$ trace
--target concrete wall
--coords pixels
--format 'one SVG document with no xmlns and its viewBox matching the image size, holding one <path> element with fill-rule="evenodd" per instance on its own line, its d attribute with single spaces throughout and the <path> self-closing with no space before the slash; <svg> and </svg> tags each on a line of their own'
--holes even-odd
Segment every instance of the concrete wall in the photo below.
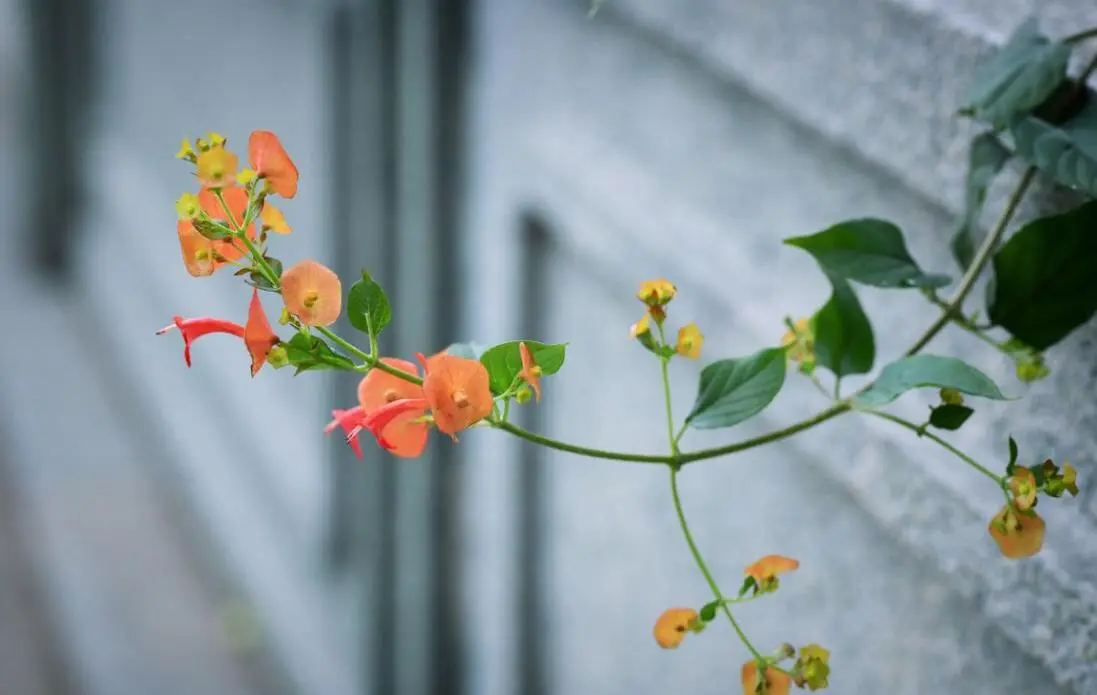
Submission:
<svg viewBox="0 0 1097 695">
<path fill-rule="evenodd" d="M 925 267 L 953 273 L 946 245 L 961 198 L 966 142 L 974 130 L 951 116 L 973 64 L 1037 6 L 1049 33 L 1064 34 L 1089 25 L 1093 9 L 1080 0 L 999 3 L 862 0 L 840 3 L 611 0 L 592 22 L 583 2 L 483 2 L 478 16 L 470 197 L 467 306 L 493 309 L 468 312 L 468 335 L 484 343 L 511 338 L 528 327 L 527 312 L 541 316 L 537 339 L 571 341 L 568 364 L 546 387 L 541 426 L 551 435 L 586 444 L 640 451 L 664 450 L 657 368 L 626 336 L 640 309 L 631 295 L 640 279 L 667 275 L 679 284 L 674 319 L 698 321 L 707 337 L 705 359 L 746 354 L 778 340 L 784 315 L 808 315 L 826 300 L 826 284 L 807 255 L 779 244 L 782 237 L 813 232 L 843 218 L 872 215 L 893 219 L 906 230 L 912 251 Z M 768 551 L 791 555 L 804 563 L 777 595 L 738 611 L 749 633 L 763 648 L 819 641 L 831 649 L 835 693 L 1089 693 L 1097 691 L 1094 645 L 1097 629 L 1093 495 L 1048 506 L 1049 534 L 1043 554 L 1022 564 L 1002 561 L 984 530 L 1001 494 L 947 453 L 885 424 L 850 415 L 783 444 L 686 469 L 682 476 L 684 502 L 702 548 L 728 592 L 738 585 L 744 565 Z M 659 651 L 650 635 L 652 620 L 669 605 L 698 605 L 709 598 L 677 528 L 664 469 L 544 454 L 535 462 L 513 442 L 487 434 L 469 438 L 466 589 L 473 662 L 471 693 L 518 693 L 519 630 L 510 614 L 522 595 L 513 558 L 524 503 L 514 496 L 521 465 L 547 466 L 536 501 L 543 506 L 538 592 L 545 620 L 538 627 L 552 693 L 728 692 L 747 654 L 723 623 L 674 652 Z M 1086 327 L 1050 353 L 1051 379 L 1026 388 L 1012 377 L 1012 366 L 966 335 L 946 330 L 929 349 L 974 360 L 1021 402 L 985 404 L 954 441 L 991 467 L 1003 467 L 1007 433 L 1022 441 L 1023 455 L 1071 459 L 1087 479 L 1096 450 L 1092 327 Z M 878 366 L 904 349 L 936 314 L 916 293 L 860 291 L 877 333 Z M 733 430 L 685 439 L 692 449 L 788 424 L 827 405 L 803 380 L 793 378 L 766 414 Z M 532 210 L 549 230 L 543 302 L 532 306 L 523 294 L 521 217 Z M 685 413 L 693 398 L 698 367 L 676 367 L 676 412 Z M 929 402 L 929 394 L 904 397 L 894 411 L 918 419 Z M 1024 215 L 1065 202 L 1043 187 Z M 1018 174 L 1009 170 L 992 192 L 991 209 Z"/>
</svg>

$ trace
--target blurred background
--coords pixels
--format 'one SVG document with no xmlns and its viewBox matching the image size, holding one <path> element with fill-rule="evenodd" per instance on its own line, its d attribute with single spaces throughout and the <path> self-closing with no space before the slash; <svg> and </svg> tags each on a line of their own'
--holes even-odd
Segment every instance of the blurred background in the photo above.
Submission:
<svg viewBox="0 0 1097 695">
<path fill-rule="evenodd" d="M 274 243 L 280 259 L 318 258 L 348 280 L 364 266 L 390 291 L 397 319 L 382 339 L 385 352 L 405 357 L 459 340 L 490 344 L 517 337 L 570 342 L 568 364 L 520 419 L 529 427 L 579 443 L 636 451 L 662 451 L 659 380 L 649 357 L 626 338 L 640 310 L 632 295 L 639 280 L 666 275 L 679 285 L 670 320 L 701 323 L 707 358 L 745 354 L 779 339 L 784 315 L 809 316 L 826 298 L 826 284 L 807 255 L 780 246 L 781 237 L 814 232 L 844 217 L 878 215 L 901 223 L 922 266 L 952 273 L 945 243 L 959 208 L 971 126 L 952 117 L 973 65 L 1034 11 L 1053 37 L 1097 22 L 1090 0 L 855 0 L 834 4 L 800 0 L 607 0 L 592 19 L 585 0 L 0 0 L 0 313 L 0 695 L 513 695 L 733 692 L 747 654 L 722 624 L 669 653 L 655 647 L 650 627 L 666 606 L 702 604 L 708 596 L 677 529 L 664 469 L 559 456 L 489 432 L 469 432 L 458 447 L 436 436 L 422 461 L 395 463 L 368 445 L 364 462 L 321 432 L 331 408 L 354 403 L 354 380 L 266 369 L 250 380 L 246 356 L 232 338 L 204 337 L 186 370 L 178 335 L 154 336 L 176 314 L 244 319 L 248 288 L 227 274 L 193 280 L 180 263 L 172 203 L 194 185 L 187 166 L 172 158 L 180 139 L 217 131 L 240 153 L 251 129 L 275 130 L 302 172 L 299 195 L 283 207 L 295 233 Z M 1089 493 L 1050 509 L 1046 552 L 1021 565 L 1002 562 L 984 530 L 998 493 L 928 444 L 849 415 L 792 441 L 684 471 L 683 498 L 700 544 L 725 587 L 738 587 L 743 566 L 770 552 L 802 560 L 779 594 L 739 611 L 759 647 L 820 642 L 832 650 L 833 693 L 1097 694 L 1097 499 Z M 1025 388 L 1002 359 L 968 336 L 945 332 L 933 350 L 973 358 L 1022 402 L 987 405 L 954 440 L 993 468 L 1011 432 L 1031 459 L 1071 458 L 1088 484 L 1097 450 L 1092 326 L 1052 351 L 1052 378 Z M 882 357 L 900 352 L 935 314 L 914 295 L 863 291 Z M 690 449 L 779 427 L 826 406 L 808 386 L 792 378 L 773 408 L 733 432 L 688 436 Z M 689 409 L 699 365 L 675 365 L 677 413 Z M 1025 213 L 1055 209 L 1071 199 L 1044 185 Z M 1018 175 L 1009 170 L 991 191 L 990 216 Z M 896 410 L 919 419 L 929 398 L 908 397 Z"/>
</svg>

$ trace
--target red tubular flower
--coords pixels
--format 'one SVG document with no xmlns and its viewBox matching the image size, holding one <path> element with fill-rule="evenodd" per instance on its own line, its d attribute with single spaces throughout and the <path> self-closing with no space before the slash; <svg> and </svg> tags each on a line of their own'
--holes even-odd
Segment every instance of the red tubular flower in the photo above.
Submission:
<svg viewBox="0 0 1097 695">
<path fill-rule="evenodd" d="M 228 333 L 241 338 L 245 337 L 245 327 L 229 321 L 205 317 L 199 318 L 184 319 L 179 316 L 174 316 L 172 324 L 163 328 L 155 333 L 161 335 L 176 327 L 183 336 L 184 344 L 184 357 L 188 369 L 192 365 L 190 350 L 192 343 L 200 337 L 212 333 Z"/>
<path fill-rule="evenodd" d="M 344 410 L 337 409 L 332 411 L 333 421 L 324 428 L 325 434 L 329 434 L 337 427 L 341 427 L 344 432 L 346 441 L 358 459 L 362 459 L 362 449 L 357 437 L 363 427 L 364 412 L 359 406 Z"/>
<path fill-rule="evenodd" d="M 407 398 L 391 402 L 367 414 L 363 421 L 362 425 L 372 433 L 381 447 L 388 451 L 395 453 L 404 448 L 400 446 L 402 441 L 394 437 L 395 441 L 391 441 L 385 436 L 387 428 L 398 428 L 396 432 L 402 434 L 413 421 L 425 415 L 429 405 L 425 398 Z M 421 447 L 414 454 L 416 455 L 421 451 Z M 421 442 L 425 443 L 425 435 Z"/>
<path fill-rule="evenodd" d="M 259 298 L 257 289 L 253 289 L 253 296 L 250 303 L 247 322 L 244 328 L 243 338 L 252 360 L 251 369 L 251 375 L 254 377 L 264 364 L 273 346 L 280 342 L 278 336 L 274 333 L 264 312 Z"/>
</svg>

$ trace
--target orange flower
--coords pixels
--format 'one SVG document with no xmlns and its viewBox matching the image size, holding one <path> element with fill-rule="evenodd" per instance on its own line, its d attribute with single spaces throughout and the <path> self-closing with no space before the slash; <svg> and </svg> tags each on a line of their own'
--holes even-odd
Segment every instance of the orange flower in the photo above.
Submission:
<svg viewBox="0 0 1097 695">
<path fill-rule="evenodd" d="M 1035 505 L 1037 498 L 1037 492 L 1038 488 L 1034 474 L 1029 468 L 1017 466 L 1009 480 L 1009 485 L 1014 497 L 1014 504 L 1018 510 L 1023 511 L 1030 509 Z"/>
<path fill-rule="evenodd" d="M 696 323 L 691 323 L 679 329 L 676 349 L 677 353 L 690 359 L 695 359 L 699 358 L 704 340 L 704 336 L 700 332 Z"/>
<path fill-rule="evenodd" d="M 788 695 L 792 683 L 790 677 L 786 674 L 772 666 L 766 666 L 763 678 L 759 678 L 758 665 L 755 660 L 750 660 L 743 665 L 741 672 L 742 688 L 743 695 Z"/>
<path fill-rule="evenodd" d="M 632 338 L 636 338 L 650 331 L 650 316 L 648 312 L 645 312 L 641 319 L 639 320 L 630 327 L 630 335 Z"/>
<path fill-rule="evenodd" d="M 754 579 L 758 586 L 758 591 L 767 592 L 775 590 L 778 586 L 777 575 L 795 570 L 799 567 L 799 562 L 794 559 L 778 555 L 767 555 L 746 568 L 745 574 Z"/>
<path fill-rule="evenodd" d="M 1012 559 L 1016 559 L 1033 556 L 1041 550 L 1045 534 L 1045 522 L 1033 511 L 1021 512 L 1010 505 L 1004 505 L 988 524 L 988 532 L 998 545 L 1003 556 Z"/>
<path fill-rule="evenodd" d="M 197 156 L 196 163 L 197 175 L 203 186 L 214 188 L 220 188 L 232 185 L 235 177 L 238 164 L 237 156 L 220 146 L 216 146 L 208 149 Z"/>
<path fill-rule="evenodd" d="M 652 307 L 661 306 L 665 305 L 673 299 L 676 293 L 676 287 L 669 280 L 663 279 L 657 279 L 642 282 L 639 290 L 637 293 L 637 298 Z"/>
<path fill-rule="evenodd" d="M 401 400 L 424 399 L 422 387 L 378 369 L 372 369 L 360 382 L 357 393 L 360 407 L 364 413 L 370 414 L 389 404 Z M 415 458 L 421 454 L 427 443 L 429 428 L 427 423 L 419 421 L 426 412 L 426 406 L 417 410 L 410 409 L 392 420 L 381 433 L 391 452 L 398 457 Z M 414 363 L 396 358 L 382 358 L 382 363 L 413 375 L 418 375 L 418 368 Z"/>
<path fill-rule="evenodd" d="M 542 372 L 541 368 L 537 366 L 528 347 L 524 342 L 520 342 L 519 348 L 522 365 L 519 375 L 532 389 L 536 397 L 538 402 L 541 396 L 540 379 Z"/>
<path fill-rule="evenodd" d="M 250 134 L 248 148 L 250 165 L 260 177 L 265 178 L 270 188 L 276 194 L 284 198 L 292 198 L 296 195 L 299 177 L 297 168 L 289 157 L 276 135 L 268 131 L 255 131 Z"/>
<path fill-rule="evenodd" d="M 184 264 L 190 276 L 199 277 L 212 275 L 222 263 L 216 260 L 214 254 L 215 242 L 208 239 L 200 234 L 191 220 L 178 220 L 177 229 Z"/>
<path fill-rule="evenodd" d="M 157 331 L 155 335 L 162 335 L 173 329 L 179 329 L 184 341 L 184 359 L 188 368 L 192 367 L 191 356 L 191 344 L 200 337 L 213 333 L 226 333 L 243 338 L 245 333 L 244 326 L 228 321 L 206 317 L 185 319 L 180 316 L 174 316 L 172 324 Z"/>
<path fill-rule="evenodd" d="M 304 324 L 314 326 L 328 326 L 335 322 L 340 314 L 342 298 L 341 282 L 336 274 L 324 265 L 312 260 L 304 260 L 283 272 L 281 279 L 283 297 L 286 308 Z"/>
<path fill-rule="evenodd" d="M 251 369 L 251 375 L 254 377 L 264 364 L 273 346 L 280 342 L 278 336 L 274 333 L 264 312 L 259 298 L 257 289 L 253 289 L 253 294 L 249 307 L 248 318 L 244 328 L 243 338 L 252 360 Z"/>
<path fill-rule="evenodd" d="M 694 629 L 698 624 L 698 613 L 691 608 L 669 608 L 657 620 L 653 630 L 655 639 L 659 646 L 665 649 L 676 649 L 683 640 L 687 632 Z"/>
<path fill-rule="evenodd" d="M 476 360 L 443 353 L 437 354 L 428 359 L 421 353 L 416 354 L 424 369 L 423 393 L 431 410 L 436 425 L 440 431 L 451 436 L 456 441 L 456 433 L 487 417 L 492 411 L 493 399 L 490 389 L 488 372 L 481 362 Z"/>
<path fill-rule="evenodd" d="M 262 209 L 260 213 L 260 219 L 264 229 L 269 229 L 274 232 L 280 234 L 289 234 L 292 230 L 281 211 L 268 201 L 265 201 Z"/>
</svg>

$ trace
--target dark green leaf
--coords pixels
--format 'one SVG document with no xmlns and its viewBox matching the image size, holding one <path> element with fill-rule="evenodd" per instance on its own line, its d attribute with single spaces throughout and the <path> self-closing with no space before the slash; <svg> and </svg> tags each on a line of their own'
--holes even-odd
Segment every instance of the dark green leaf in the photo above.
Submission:
<svg viewBox="0 0 1097 695">
<path fill-rule="evenodd" d="M 353 327 L 374 337 L 378 336 L 391 320 L 391 308 L 386 294 L 377 282 L 373 280 L 369 273 L 363 269 L 360 279 L 351 286 L 348 297 L 347 308 L 347 318 Z"/>
<path fill-rule="evenodd" d="M 196 218 L 192 220 L 195 229 L 203 236 L 208 239 L 216 241 L 225 239 L 233 234 L 231 229 L 210 219 Z"/>
<path fill-rule="evenodd" d="M 286 350 L 288 362 L 296 367 L 296 374 L 309 370 L 327 369 L 354 370 L 354 363 L 350 360 L 335 353 L 325 341 L 318 337 L 299 332 L 283 345 Z"/>
<path fill-rule="evenodd" d="M 993 257 L 994 282 L 988 293 L 988 317 L 993 323 L 1006 329 L 1015 337 L 1037 351 L 1043 351 L 1059 342 L 1097 313 L 1097 202 L 1091 201 L 1065 214 L 1034 220 L 1017 232 Z"/>
<path fill-rule="evenodd" d="M 768 348 L 746 357 L 720 360 L 705 367 L 701 373 L 698 394 L 693 407 L 686 419 L 687 424 L 696 429 L 713 429 L 733 426 L 750 418 L 762 411 L 776 397 L 784 383 L 786 371 L 786 351 L 782 348 Z"/>
<path fill-rule="evenodd" d="M 965 182 L 965 209 L 952 238 L 950 246 L 954 257 L 962 270 L 966 270 L 970 265 L 974 255 L 974 250 L 981 240 L 979 221 L 989 186 L 1011 156 L 1010 152 L 1002 145 L 994 133 L 981 133 L 972 140 L 969 152 L 969 164 Z"/>
<path fill-rule="evenodd" d="M 875 353 L 873 330 L 868 318 L 865 314 L 853 289 L 845 280 L 831 278 L 833 290 L 830 299 L 813 317 L 815 329 L 815 355 L 817 364 L 830 370 L 837 376 L 868 373 L 872 369 Z"/>
<path fill-rule="evenodd" d="M 279 290 L 263 276 L 261 272 L 257 271 L 251 271 L 245 279 L 246 283 L 255 287 L 263 291 L 276 292 Z M 276 278 L 280 278 L 282 273 L 283 265 L 278 259 L 268 257 L 264 257 L 268 264 L 271 268 Z"/>
<path fill-rule="evenodd" d="M 1060 126 L 1055 126 L 1034 116 L 1025 117 L 1013 123 L 1010 129 L 1017 154 L 1041 170 L 1058 183 L 1097 197 L 1097 100 L 1091 98 L 1081 111 Z"/>
<path fill-rule="evenodd" d="M 738 592 L 738 597 L 741 598 L 745 596 L 749 591 L 757 586 L 755 578 L 751 576 L 747 576 L 744 580 Z"/>
<path fill-rule="evenodd" d="M 1017 29 L 1002 48 L 980 66 L 967 93 L 963 111 L 998 128 L 1003 128 L 1016 116 L 1029 113 L 1041 105 L 1065 79 L 1071 50 L 1068 45 L 1051 41 L 1040 33 L 1036 18 L 1030 18 Z"/>
<path fill-rule="evenodd" d="M 998 400 L 1008 400 L 991 379 L 977 369 L 956 358 L 924 354 L 901 358 L 887 365 L 869 387 L 856 398 L 860 404 L 876 407 L 892 402 L 907 391 L 922 387 L 952 388 L 968 395 Z"/>
<path fill-rule="evenodd" d="M 721 601 L 715 600 L 708 603 L 703 606 L 699 613 L 700 619 L 705 623 L 710 622 L 715 618 L 717 609 L 719 608 Z"/>
<path fill-rule="evenodd" d="M 1015 468 L 1019 453 L 1018 446 L 1012 436 L 1008 437 L 1009 459 L 1006 469 L 1008 475 L 1012 475 Z"/>
<path fill-rule="evenodd" d="M 924 273 L 909 254 L 900 229 L 892 223 L 883 220 L 867 218 L 845 221 L 813 235 L 785 239 L 785 243 L 805 250 L 812 254 L 827 275 L 882 288 L 942 287 L 951 281 L 947 276 Z"/>
<path fill-rule="evenodd" d="M 944 404 L 932 408 L 929 422 L 933 426 L 940 429 L 952 431 L 958 430 L 975 411 L 970 408 L 962 405 L 948 404 Z"/>
<path fill-rule="evenodd" d="M 488 349 L 480 356 L 480 360 L 489 373 L 491 390 L 496 394 L 501 394 L 510 386 L 521 369 L 520 343 L 525 342 L 530 351 L 534 361 L 541 369 L 543 375 L 551 375 L 559 371 L 565 361 L 566 343 L 556 344 L 547 344 L 535 341 L 512 341 L 496 345 Z"/>
</svg>

